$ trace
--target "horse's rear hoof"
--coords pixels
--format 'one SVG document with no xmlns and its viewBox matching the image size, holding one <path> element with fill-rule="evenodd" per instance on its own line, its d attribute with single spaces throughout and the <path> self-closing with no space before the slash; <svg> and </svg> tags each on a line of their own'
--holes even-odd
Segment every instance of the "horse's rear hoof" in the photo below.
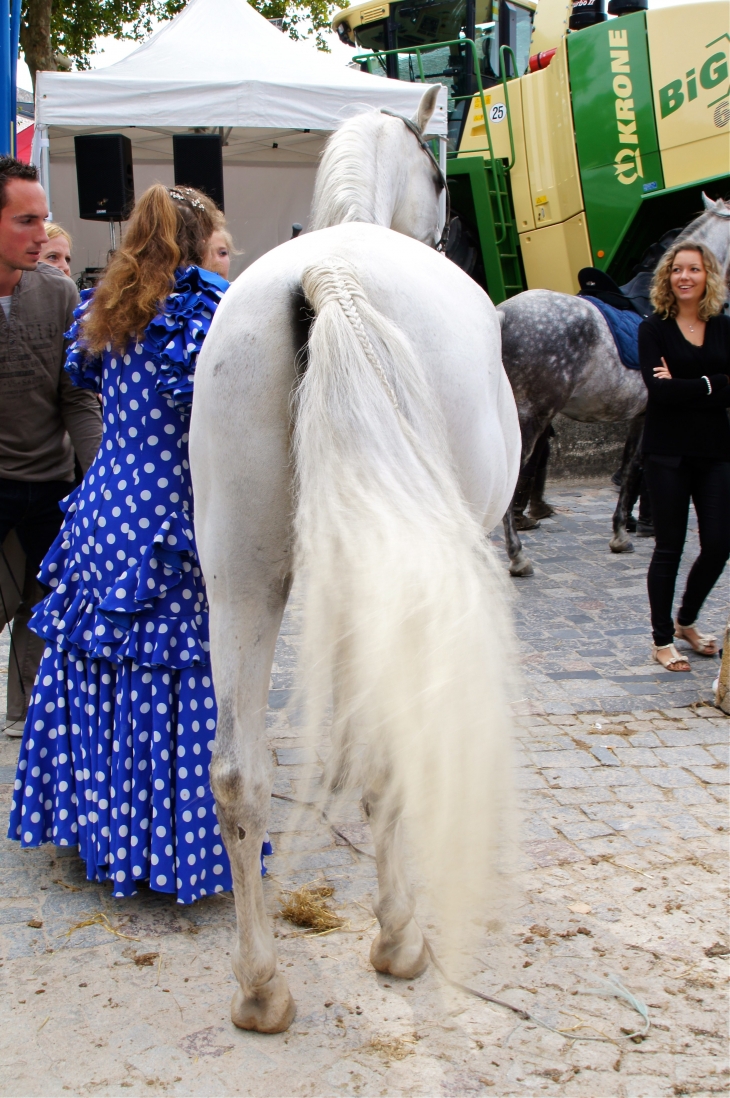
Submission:
<svg viewBox="0 0 730 1098">
<path fill-rule="evenodd" d="M 540 527 L 540 521 L 533 516 L 522 513 L 515 513 L 513 518 L 514 526 L 517 531 L 529 531 Z"/>
<path fill-rule="evenodd" d="M 413 979 L 421 975 L 428 966 L 429 956 L 425 940 L 415 921 L 411 920 L 409 924 L 388 941 L 381 930 L 373 942 L 370 951 L 370 959 L 373 966 L 380 973 L 404 979 Z"/>
<path fill-rule="evenodd" d="M 239 986 L 233 997 L 231 1007 L 231 1019 L 237 1027 L 262 1033 L 277 1033 L 286 1030 L 294 1019 L 296 1007 L 283 974 L 277 973 L 268 983 L 257 989 L 255 993 L 247 996 Z"/>
<path fill-rule="evenodd" d="M 511 563 L 509 569 L 510 575 L 517 577 L 530 577 L 534 575 L 534 568 L 530 558 L 519 557 Z"/>
<path fill-rule="evenodd" d="M 612 553 L 629 553 L 634 552 L 634 546 L 630 539 L 624 536 L 614 535 L 609 542 L 609 547 Z"/>
</svg>

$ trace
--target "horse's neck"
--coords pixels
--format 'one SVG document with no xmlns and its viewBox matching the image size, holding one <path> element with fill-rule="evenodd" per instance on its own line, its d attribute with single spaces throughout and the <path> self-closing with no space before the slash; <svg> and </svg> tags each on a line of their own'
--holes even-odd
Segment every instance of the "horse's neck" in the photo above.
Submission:
<svg viewBox="0 0 730 1098">
<path fill-rule="evenodd" d="M 390 228 L 399 200 L 403 167 L 401 158 L 393 147 L 393 141 L 374 131 L 368 144 L 358 142 L 356 134 L 344 133 L 326 151 L 318 173 L 312 209 L 312 224 L 314 229 L 320 229 L 348 222 L 361 222 L 379 225 Z"/>
</svg>

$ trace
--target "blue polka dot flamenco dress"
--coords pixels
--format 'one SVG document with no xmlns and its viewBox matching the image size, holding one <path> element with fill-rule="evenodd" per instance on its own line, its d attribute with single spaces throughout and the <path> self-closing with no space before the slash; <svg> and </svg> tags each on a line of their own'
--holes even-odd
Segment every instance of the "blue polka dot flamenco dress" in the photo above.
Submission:
<svg viewBox="0 0 730 1098">
<path fill-rule="evenodd" d="M 66 368 L 76 385 L 97 390 L 103 396 L 104 422 L 101 448 L 82 484 L 61 503 L 66 520 L 38 575 L 51 592 L 36 608 L 30 627 L 47 641 L 24 729 L 8 835 L 27 847 L 50 841 L 62 846 L 78 844 L 90 880 L 112 880 L 115 897 L 134 895 L 139 880 L 186 903 L 232 887 L 230 867 L 220 834 L 208 774 L 216 722 L 216 706 L 210 670 L 206 597 L 193 534 L 187 427 L 197 355 L 228 283 L 216 275 L 193 266 L 179 272 L 163 312 L 150 323 L 141 342 L 130 344 L 123 355 L 108 349 L 91 359 L 80 344 L 79 323 L 94 291 L 84 292 L 71 332 Z"/>
</svg>

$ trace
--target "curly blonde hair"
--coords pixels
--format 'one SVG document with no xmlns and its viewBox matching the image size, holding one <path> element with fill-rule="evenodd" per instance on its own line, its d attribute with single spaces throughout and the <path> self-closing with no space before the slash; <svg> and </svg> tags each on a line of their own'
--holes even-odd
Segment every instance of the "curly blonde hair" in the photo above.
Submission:
<svg viewBox="0 0 730 1098">
<path fill-rule="evenodd" d="M 689 239 L 676 242 L 666 251 L 655 272 L 651 289 L 651 301 L 656 313 L 666 319 L 677 315 L 678 306 L 671 284 L 671 271 L 678 254 L 683 251 L 695 251 L 701 255 L 707 277 L 706 287 L 698 309 L 699 319 L 706 321 L 721 312 L 727 296 L 727 287 L 717 260 L 713 253 L 702 243 Z"/>
<path fill-rule="evenodd" d="M 168 188 L 155 183 L 140 198 L 134 208 L 120 248 L 113 254 L 82 323 L 82 340 L 88 351 L 100 353 L 109 342 L 115 350 L 123 350 L 130 338 L 139 338 L 172 290 L 176 268 L 200 263 L 208 240 L 214 230 L 217 207 L 202 193 L 187 187 Z"/>
</svg>

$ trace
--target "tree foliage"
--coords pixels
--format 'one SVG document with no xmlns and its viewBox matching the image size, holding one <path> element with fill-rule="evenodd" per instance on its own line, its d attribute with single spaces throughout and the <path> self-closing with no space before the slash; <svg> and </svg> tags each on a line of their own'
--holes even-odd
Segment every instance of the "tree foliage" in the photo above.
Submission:
<svg viewBox="0 0 730 1098">
<path fill-rule="evenodd" d="M 150 34 L 156 23 L 172 18 L 185 6 L 186 0 L 23 0 L 21 23 L 21 47 L 34 83 L 36 72 L 43 69 L 71 68 L 89 69 L 95 49 L 95 38 L 108 36 L 129 40 L 140 40 Z M 295 40 L 314 36 L 319 49 L 329 49 L 324 33 L 335 11 L 348 4 L 348 0 L 339 3 L 328 0 L 250 0 L 252 6 L 266 18 L 281 20 L 282 30 Z"/>
</svg>

